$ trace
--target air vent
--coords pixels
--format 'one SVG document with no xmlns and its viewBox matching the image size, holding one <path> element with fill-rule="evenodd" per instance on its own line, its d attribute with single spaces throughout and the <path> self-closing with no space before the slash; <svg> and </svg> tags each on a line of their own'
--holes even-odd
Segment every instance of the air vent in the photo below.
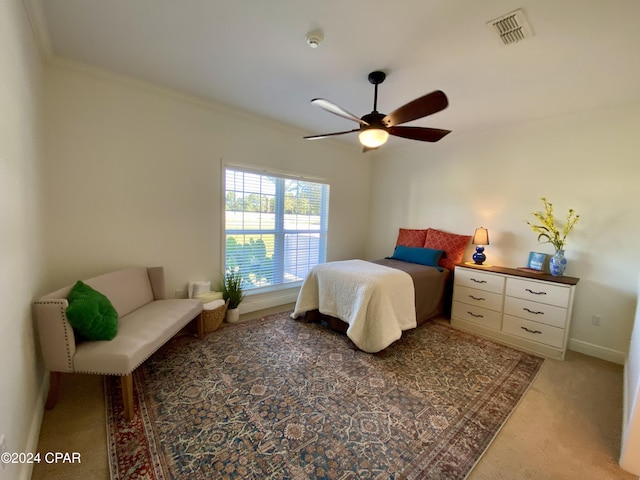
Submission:
<svg viewBox="0 0 640 480">
<path fill-rule="evenodd" d="M 519 9 L 512 12 L 487 22 L 487 24 L 491 30 L 498 34 L 502 42 L 507 45 L 519 42 L 533 35 L 531 28 L 522 9 Z"/>
</svg>

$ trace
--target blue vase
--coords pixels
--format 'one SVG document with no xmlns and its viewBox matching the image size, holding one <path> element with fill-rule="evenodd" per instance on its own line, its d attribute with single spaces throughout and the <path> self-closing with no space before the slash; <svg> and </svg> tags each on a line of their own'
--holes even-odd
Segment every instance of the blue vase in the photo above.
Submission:
<svg viewBox="0 0 640 480">
<path fill-rule="evenodd" d="M 555 254 L 551 257 L 549 263 L 550 273 L 554 276 L 562 276 L 566 268 L 567 262 L 564 256 L 564 250 L 556 250 Z"/>
</svg>

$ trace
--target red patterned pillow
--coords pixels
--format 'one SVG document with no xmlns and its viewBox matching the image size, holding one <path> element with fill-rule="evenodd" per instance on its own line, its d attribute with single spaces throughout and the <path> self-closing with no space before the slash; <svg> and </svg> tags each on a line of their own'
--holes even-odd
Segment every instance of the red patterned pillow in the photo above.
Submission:
<svg viewBox="0 0 640 480">
<path fill-rule="evenodd" d="M 467 246 L 472 237 L 469 235 L 458 235 L 430 228 L 427 231 L 424 247 L 429 248 L 443 250 L 446 252 L 446 257 L 440 258 L 439 265 L 448 269 L 453 270 L 456 264 L 461 262 Z"/>
<path fill-rule="evenodd" d="M 399 231 L 396 246 L 418 247 L 423 248 L 427 235 L 427 229 L 410 229 L 400 228 Z"/>
</svg>

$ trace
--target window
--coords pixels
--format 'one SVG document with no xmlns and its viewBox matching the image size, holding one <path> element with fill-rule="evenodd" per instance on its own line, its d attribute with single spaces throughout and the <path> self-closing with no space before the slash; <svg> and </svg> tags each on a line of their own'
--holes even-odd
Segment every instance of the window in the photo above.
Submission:
<svg viewBox="0 0 640 480">
<path fill-rule="evenodd" d="M 326 249 L 329 189 L 329 185 L 283 175 L 230 166 L 225 168 L 225 269 L 239 270 L 243 278 L 243 288 L 250 289 L 288 284 L 303 280 L 311 268 L 326 261 Z"/>
</svg>

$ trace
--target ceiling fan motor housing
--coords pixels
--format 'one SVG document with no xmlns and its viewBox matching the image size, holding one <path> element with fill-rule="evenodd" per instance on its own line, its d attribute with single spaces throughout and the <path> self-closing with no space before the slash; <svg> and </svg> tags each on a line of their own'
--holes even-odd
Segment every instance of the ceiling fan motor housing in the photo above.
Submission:
<svg viewBox="0 0 640 480">
<path fill-rule="evenodd" d="M 379 129 L 386 129 L 387 127 L 383 124 L 382 119 L 386 116 L 375 111 L 365 115 L 361 119 L 369 125 L 361 124 L 360 128 L 362 130 L 374 128 Z"/>
</svg>

